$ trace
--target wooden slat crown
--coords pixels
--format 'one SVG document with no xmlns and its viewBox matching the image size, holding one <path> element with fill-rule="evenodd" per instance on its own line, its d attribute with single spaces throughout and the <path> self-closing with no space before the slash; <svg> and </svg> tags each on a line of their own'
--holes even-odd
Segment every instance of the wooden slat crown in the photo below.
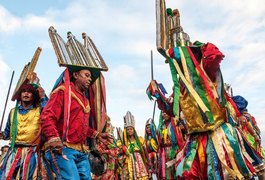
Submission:
<svg viewBox="0 0 265 180">
<path fill-rule="evenodd" d="M 11 100 L 14 101 L 18 98 L 19 93 L 20 89 L 24 84 L 29 83 L 33 83 L 38 84 L 39 82 L 39 80 L 36 73 L 34 71 L 35 68 L 40 55 L 42 49 L 39 46 L 36 50 L 34 55 L 32 59 L 29 63 L 25 65 L 20 76 L 13 94 Z"/>
<path fill-rule="evenodd" d="M 57 57 L 59 66 L 72 67 L 85 67 L 95 69 L 102 71 L 106 71 L 109 69 L 106 65 L 104 60 L 91 39 L 84 33 L 83 32 L 82 36 L 84 40 L 84 44 L 80 43 L 71 32 L 67 32 L 67 41 L 66 43 L 60 35 L 59 35 L 52 25 L 49 29 L 49 35 L 55 51 L 55 53 Z"/>
</svg>

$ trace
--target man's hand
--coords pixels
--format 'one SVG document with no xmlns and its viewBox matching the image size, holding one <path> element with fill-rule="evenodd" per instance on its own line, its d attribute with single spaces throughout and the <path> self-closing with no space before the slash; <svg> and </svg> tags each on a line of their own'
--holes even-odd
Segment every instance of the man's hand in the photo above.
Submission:
<svg viewBox="0 0 265 180">
<path fill-rule="evenodd" d="M 60 155 L 62 155 L 63 144 L 62 143 L 60 140 L 51 140 L 47 143 L 49 143 L 50 148 L 53 153 Z"/>
<path fill-rule="evenodd" d="M 45 92 L 43 88 L 42 87 L 38 87 L 37 90 L 39 94 L 40 98 L 44 98 L 45 96 Z"/>
<path fill-rule="evenodd" d="M 113 142 L 113 137 L 108 133 L 99 133 L 97 137 L 101 142 L 105 144 L 109 144 L 109 143 Z"/>
</svg>

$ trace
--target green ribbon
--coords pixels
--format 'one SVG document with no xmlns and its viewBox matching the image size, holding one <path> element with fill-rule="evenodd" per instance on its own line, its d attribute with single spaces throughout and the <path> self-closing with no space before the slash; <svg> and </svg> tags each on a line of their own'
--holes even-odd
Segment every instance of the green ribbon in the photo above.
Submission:
<svg viewBox="0 0 265 180">
<path fill-rule="evenodd" d="M 191 147 L 189 148 L 190 150 L 189 154 L 185 161 L 183 170 L 184 172 L 186 171 L 190 171 L 190 169 L 194 160 L 196 153 L 197 155 L 198 142 L 197 144 L 198 139 L 198 135 L 197 137 L 196 135 L 191 143 Z"/>
<path fill-rule="evenodd" d="M 203 102 L 210 111 L 208 112 L 206 112 L 206 114 L 210 123 L 212 124 L 214 123 L 214 119 L 212 114 L 211 112 L 211 108 L 208 100 L 207 99 L 205 92 L 202 87 L 202 83 L 197 73 L 193 63 L 191 59 L 190 55 L 187 49 L 187 47 L 181 47 L 182 50 L 188 67 L 189 69 L 190 74 L 192 78 L 192 85 L 193 83 L 196 91 L 197 91 Z"/>
<path fill-rule="evenodd" d="M 175 68 L 174 63 L 173 64 L 174 59 L 170 58 L 168 60 L 170 68 L 172 78 L 174 86 L 174 96 L 173 109 L 173 113 L 175 116 L 179 116 L 179 100 L 180 90 L 178 81 L 178 77 L 177 72 Z"/>
<path fill-rule="evenodd" d="M 207 171 L 208 179 L 210 180 L 214 179 L 213 172 L 213 161 L 212 163 L 213 156 L 212 151 L 213 151 L 211 143 L 207 142 L 206 148 L 207 160 Z M 210 139 L 208 136 L 208 140 Z"/>
<path fill-rule="evenodd" d="M 18 102 L 17 100 L 16 105 L 14 111 L 14 113 L 12 121 L 12 127 L 11 131 L 12 135 L 11 148 L 14 152 L 14 148 L 17 135 L 18 129 L 18 120 L 17 116 L 18 110 Z"/>
<path fill-rule="evenodd" d="M 136 158 L 134 152 L 134 147 L 135 147 L 134 143 L 130 143 L 129 146 L 129 150 L 131 154 L 132 154 L 135 161 L 136 161 Z"/>
<path fill-rule="evenodd" d="M 226 123 L 225 123 L 221 126 L 224 131 L 225 134 L 228 139 L 233 150 L 234 151 L 235 157 L 234 159 L 236 160 L 238 165 L 239 165 L 239 169 L 242 171 L 244 176 L 248 175 L 249 173 L 248 169 L 241 154 L 241 152 L 238 141 L 236 136 L 237 136 L 235 129 L 236 128 L 232 128 L 232 135 Z"/>
<path fill-rule="evenodd" d="M 207 160 L 207 175 L 209 180 L 217 180 L 215 179 L 219 180 L 220 179 L 220 175 L 217 168 L 218 164 L 214 164 L 218 162 L 218 160 L 215 149 L 214 148 L 213 142 L 210 136 L 208 134 L 208 140 L 206 148 Z M 215 152 L 215 156 L 214 154 Z"/>
</svg>

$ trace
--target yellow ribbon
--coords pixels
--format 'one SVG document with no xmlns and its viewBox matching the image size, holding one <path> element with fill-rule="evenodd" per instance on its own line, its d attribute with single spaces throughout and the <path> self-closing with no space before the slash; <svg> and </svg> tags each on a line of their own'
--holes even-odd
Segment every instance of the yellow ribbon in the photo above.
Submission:
<svg viewBox="0 0 265 180">
<path fill-rule="evenodd" d="M 183 52 L 180 46 L 179 48 L 180 55 L 181 57 L 181 61 L 185 77 L 186 77 L 187 81 L 191 84 L 191 80 L 188 69 L 185 57 Z"/>
<path fill-rule="evenodd" d="M 199 106 L 202 110 L 204 112 L 209 112 L 209 110 L 203 102 L 200 97 L 189 82 L 188 81 L 183 74 L 177 62 L 175 61 L 173 61 L 175 67 L 177 72 L 178 72 L 179 76 L 191 94 Z M 181 47 L 179 50 L 181 54 L 182 51 L 182 55 L 183 54 L 182 50 L 181 49 Z M 183 57 L 185 61 L 185 57 L 183 56 L 181 56 L 181 60 Z M 167 53 L 168 57 L 170 57 L 168 53 L 168 50 Z"/>
<path fill-rule="evenodd" d="M 225 168 L 234 179 L 239 178 L 239 179 L 243 179 L 244 178 L 238 169 L 234 159 L 234 154 L 233 150 L 228 141 L 227 138 L 222 138 L 224 135 L 224 133 L 221 128 L 217 128 L 210 136 L 211 137 L 214 144 L 214 146 L 216 150 L 218 158 Z M 225 156 L 223 148 L 224 147 L 227 151 L 229 159 L 231 163 L 233 169 L 230 168 L 227 164 L 225 160 Z"/>
<path fill-rule="evenodd" d="M 167 141 L 168 129 L 164 129 L 162 132 L 164 141 L 166 144 Z"/>
<path fill-rule="evenodd" d="M 204 151 L 205 153 L 202 142 L 202 138 L 201 138 L 202 136 L 198 138 L 198 154 L 201 170 L 202 172 L 206 169 L 202 167 L 205 167 L 206 161 L 206 157 Z"/>
</svg>

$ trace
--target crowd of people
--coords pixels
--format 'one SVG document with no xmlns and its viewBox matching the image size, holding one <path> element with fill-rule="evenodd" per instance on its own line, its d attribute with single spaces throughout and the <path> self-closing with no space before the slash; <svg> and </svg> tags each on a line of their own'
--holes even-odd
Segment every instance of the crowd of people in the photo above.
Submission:
<svg viewBox="0 0 265 180">
<path fill-rule="evenodd" d="M 97 132 L 88 126 L 88 119 L 85 107 L 89 107 L 89 102 L 82 95 L 82 91 L 88 88 L 91 80 L 90 71 L 85 69 L 75 72 L 70 85 L 73 93 L 71 102 L 69 131 L 66 139 L 64 141 L 63 120 L 64 114 L 62 109 L 63 103 L 64 84 L 59 85 L 52 93 L 48 101 L 42 88 L 28 84 L 21 86 L 16 107 L 11 109 L 5 129 L 0 135 L 0 139 L 10 140 L 10 146 L 2 146 L 1 151 L 1 159 L 0 174 L 2 179 L 35 179 L 39 178 L 46 179 L 117 179 L 125 180 L 142 179 L 199 179 L 210 178 L 207 169 L 210 165 L 209 158 L 217 153 L 214 146 L 208 148 L 205 140 L 213 138 L 213 133 L 190 133 L 187 119 L 182 110 L 177 119 L 173 112 L 173 101 L 172 96 L 164 99 L 158 96 L 157 100 L 161 113 L 158 127 L 151 118 L 146 121 L 144 138 L 137 134 L 134 117 L 129 110 L 124 117 L 124 130 L 115 136 L 110 117 L 108 117 L 102 132 Z M 255 176 L 262 177 L 265 153 L 261 146 L 260 131 L 254 118 L 247 110 L 248 101 L 243 96 L 228 96 L 230 104 L 235 110 L 233 122 L 237 132 L 237 141 L 243 144 L 245 152 L 240 151 L 245 158 L 241 160 L 250 162 L 247 167 L 251 174 L 245 174 L 244 178 L 251 178 Z M 89 146 L 86 142 L 86 137 L 91 137 L 94 143 L 93 147 L 104 161 L 96 162 L 105 164 L 103 170 L 99 173 L 97 167 L 90 168 L 90 163 L 88 159 Z M 222 179 L 233 178 L 229 171 L 225 171 L 223 165 L 219 164 L 223 174 L 219 173 Z M 229 159 L 227 166 L 234 167 L 228 153 L 224 160 Z M 152 80 L 150 86 L 155 84 L 162 87 Z M 215 156 L 217 164 L 219 157 Z M 207 152 L 202 152 L 205 147 Z M 214 175 L 219 175 L 215 170 Z M 95 164 L 100 168 L 100 164 Z M 201 166 L 204 162 L 205 167 Z"/>
<path fill-rule="evenodd" d="M 92 53 L 86 45 L 82 46 L 80 42 L 76 41 L 72 34 L 68 33 L 69 42 L 62 50 L 63 42 L 57 43 L 61 38 L 53 27 L 49 28 L 50 35 L 58 60 L 62 63 L 62 57 L 66 57 L 66 61 L 65 70 L 57 80 L 49 97 L 45 93 L 44 89 L 35 80 L 36 76 L 24 75 L 28 79 L 18 83 L 12 99 L 16 100 L 16 105 L 10 111 L 4 131 L 0 132 L 0 140 L 9 140 L 10 145 L 1 147 L 0 168 L 0 179 L 20 179 L 24 180 L 39 179 L 100 180 L 144 180 L 207 179 L 252 179 L 256 177 L 264 180 L 265 164 L 265 153 L 261 145 L 261 132 L 255 119 L 247 109 L 248 102 L 243 96 L 235 96 L 227 91 L 220 68 L 220 64 L 224 57 L 223 53 L 212 43 L 190 42 L 189 37 L 180 26 L 178 10 L 165 9 L 164 0 L 157 0 L 157 17 L 159 21 L 157 25 L 157 41 L 158 51 L 165 57 L 170 69 L 173 82 L 173 93 L 167 98 L 164 86 L 155 80 L 151 81 L 146 91 L 150 99 L 155 99 L 161 112 L 158 125 L 154 124 L 154 119 L 150 118 L 145 122 L 145 132 L 144 137 L 139 136 L 135 127 L 136 122 L 132 113 L 128 111 L 124 116 L 124 129 L 117 128 L 117 136 L 114 135 L 114 128 L 111 123 L 111 119 L 105 112 L 105 99 L 104 78 L 100 71 L 105 68 L 100 67 L 87 56 Z M 144 123 L 140 120 L 136 123 Z M 98 58 L 103 58 L 98 54 Z"/>
</svg>

